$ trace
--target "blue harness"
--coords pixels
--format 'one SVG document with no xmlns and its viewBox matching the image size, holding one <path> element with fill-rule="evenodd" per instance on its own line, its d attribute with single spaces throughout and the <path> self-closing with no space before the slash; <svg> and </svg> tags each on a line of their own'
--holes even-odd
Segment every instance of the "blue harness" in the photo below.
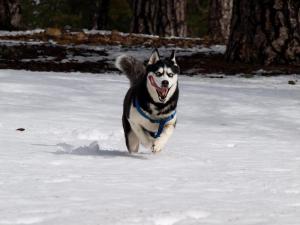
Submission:
<svg viewBox="0 0 300 225">
<path fill-rule="evenodd" d="M 163 131 L 165 125 L 175 117 L 176 113 L 176 111 L 175 111 L 168 117 L 164 119 L 153 119 L 146 114 L 141 108 L 137 99 L 136 97 L 133 103 L 133 104 L 136 108 L 139 113 L 145 118 L 147 119 L 152 123 L 160 124 L 157 132 L 156 133 L 147 131 L 152 137 L 156 139 L 156 138 L 160 137 L 160 136 Z"/>
</svg>

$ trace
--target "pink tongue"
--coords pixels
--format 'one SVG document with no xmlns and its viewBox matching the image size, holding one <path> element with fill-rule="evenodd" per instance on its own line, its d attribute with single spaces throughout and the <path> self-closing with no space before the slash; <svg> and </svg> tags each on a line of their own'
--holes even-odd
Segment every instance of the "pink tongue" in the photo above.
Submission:
<svg viewBox="0 0 300 225">
<path fill-rule="evenodd" d="M 168 92 L 168 88 L 164 87 L 159 87 L 154 80 L 154 79 L 151 75 L 149 78 L 152 85 L 153 86 L 160 92 L 161 96 L 165 98 L 166 97 Z"/>
<path fill-rule="evenodd" d="M 166 96 L 168 92 L 168 88 L 161 88 L 161 93 L 163 97 L 167 97 Z"/>
</svg>

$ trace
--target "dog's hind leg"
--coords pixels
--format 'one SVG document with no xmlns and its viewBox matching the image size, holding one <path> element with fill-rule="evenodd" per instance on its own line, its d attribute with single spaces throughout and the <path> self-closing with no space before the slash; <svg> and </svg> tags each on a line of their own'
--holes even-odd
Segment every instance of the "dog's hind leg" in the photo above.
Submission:
<svg viewBox="0 0 300 225">
<path fill-rule="evenodd" d="M 126 142 L 128 150 L 131 153 L 137 153 L 139 149 L 139 140 L 135 133 L 131 130 L 126 136 L 127 136 L 126 139 L 127 139 Z"/>
<path fill-rule="evenodd" d="M 138 138 L 132 129 L 125 115 L 123 115 L 123 120 L 122 118 L 123 123 L 123 127 L 126 141 L 126 145 L 129 152 L 130 153 L 134 153 L 138 152 L 139 146 L 139 140 Z"/>
</svg>

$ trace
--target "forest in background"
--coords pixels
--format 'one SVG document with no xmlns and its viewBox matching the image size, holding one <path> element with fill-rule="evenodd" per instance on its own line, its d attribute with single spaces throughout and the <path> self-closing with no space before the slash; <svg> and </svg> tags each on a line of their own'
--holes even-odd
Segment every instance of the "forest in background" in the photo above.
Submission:
<svg viewBox="0 0 300 225">
<path fill-rule="evenodd" d="M 61 62 L 67 54 L 71 45 L 121 46 L 127 48 L 156 48 L 160 47 L 171 48 L 181 48 L 183 52 L 187 50 L 193 53 L 181 60 L 184 68 L 195 73 L 247 73 L 255 71 L 264 71 L 268 74 L 293 73 L 300 71 L 300 0 L 294 0 L 252 0 L 195 0 L 86 0 L 0 0 L 0 30 L 28 30 L 38 28 L 44 28 L 43 32 L 35 35 L 25 35 L 12 36 L 2 32 L 0 39 L 4 40 L 39 41 L 44 43 L 34 47 L 21 45 L 12 47 L 3 42 L 0 46 L 1 68 L 7 68 L 8 64 L 12 67 L 20 65 L 19 58 L 24 64 L 24 57 L 35 55 L 40 52 L 40 48 L 44 48 L 47 54 L 55 48 L 52 55 Z M 215 44 L 226 45 L 226 51 L 218 51 L 213 54 L 203 54 L 203 48 Z M 56 57 L 59 50 L 65 45 L 61 57 Z M 104 70 L 111 67 L 106 65 L 107 59 L 103 59 Z M 34 59 L 35 63 L 41 59 Z M 45 57 L 45 53 L 41 57 Z"/>
<path fill-rule="evenodd" d="M 96 27 L 96 18 L 101 6 L 102 1 L 88 0 L 21 0 L 22 15 L 23 17 L 22 25 L 23 29 L 28 29 L 54 27 L 65 29 L 65 28 L 75 30 L 84 29 L 92 29 Z M 133 16 L 133 12 L 127 0 L 111 0 L 107 1 L 108 6 L 108 11 L 103 12 L 106 18 L 104 24 L 97 29 L 116 30 L 127 33 L 131 31 L 131 21 Z M 201 37 L 207 34 L 208 28 L 208 16 L 209 0 L 188 0 L 187 7 L 187 17 L 188 37 Z"/>
</svg>

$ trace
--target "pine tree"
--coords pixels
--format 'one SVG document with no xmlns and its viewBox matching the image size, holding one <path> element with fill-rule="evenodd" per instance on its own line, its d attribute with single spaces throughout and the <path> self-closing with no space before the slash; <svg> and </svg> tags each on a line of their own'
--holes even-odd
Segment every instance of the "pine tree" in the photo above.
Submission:
<svg viewBox="0 0 300 225">
<path fill-rule="evenodd" d="M 230 27 L 232 15 L 232 12 L 233 0 L 211 0 L 210 2 L 209 15 L 209 19 L 208 30 L 210 37 L 214 40 L 219 41 L 224 43 L 228 40 L 230 33 Z"/>
<path fill-rule="evenodd" d="M 21 24 L 21 12 L 20 1 L 18 0 L 0 0 L 0 29 L 3 30 L 12 30 L 20 28 Z"/>
<path fill-rule="evenodd" d="M 93 29 L 97 29 L 102 30 L 107 29 L 108 25 L 108 16 L 110 4 L 110 0 L 98 0 L 96 6 L 96 11 L 94 17 L 93 25 Z"/>
<path fill-rule="evenodd" d="M 226 54 L 227 59 L 231 61 L 240 61 L 250 63 L 279 64 L 300 63 L 300 0 L 251 0 L 234 0 L 232 27 L 232 30 L 229 41 Z"/>
<path fill-rule="evenodd" d="M 134 14 L 132 22 L 131 31 L 135 33 L 139 33 L 152 34 L 164 36 L 187 36 L 186 16 L 187 0 L 129 0 L 132 9 Z"/>
</svg>

